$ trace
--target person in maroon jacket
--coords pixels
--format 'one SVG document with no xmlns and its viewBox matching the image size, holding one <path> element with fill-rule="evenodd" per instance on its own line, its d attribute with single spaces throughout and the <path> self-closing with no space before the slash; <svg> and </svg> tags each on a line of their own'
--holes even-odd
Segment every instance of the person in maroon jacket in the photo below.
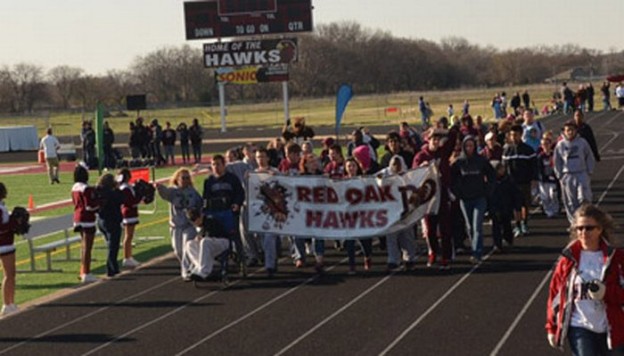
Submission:
<svg viewBox="0 0 624 356">
<path fill-rule="evenodd" d="M 426 215 L 424 219 L 425 235 L 428 247 L 428 266 L 432 266 L 436 263 L 437 255 L 441 252 L 442 256 L 440 263 L 440 269 L 450 269 L 449 263 L 452 256 L 452 250 L 451 211 L 450 206 L 451 202 L 449 191 L 451 186 L 450 173 L 450 156 L 452 155 L 459 132 L 457 126 L 452 126 L 450 130 L 437 129 L 433 131 L 427 143 L 414 158 L 412 164 L 412 168 L 416 168 L 431 165 L 437 165 L 440 176 L 441 194 L 441 199 L 438 213 Z M 441 251 L 438 239 L 438 229 L 441 237 Z"/>
<path fill-rule="evenodd" d="M 143 197 L 138 194 L 130 183 L 131 173 L 128 168 L 123 168 L 119 171 L 117 179 L 120 184 L 120 189 L 124 196 L 124 201 L 122 205 L 122 223 L 124 227 L 123 252 L 123 257 L 122 266 L 125 268 L 136 268 L 141 263 L 133 258 L 132 247 L 132 242 L 136 225 L 139 223 L 139 217 L 138 206 Z"/>
<path fill-rule="evenodd" d="M 14 229 L 16 222 L 12 219 L 5 205 L 4 200 L 8 193 L 5 185 L 0 181 L 0 259 L 3 271 L 2 290 L 3 305 L 0 311 L 0 315 L 3 316 L 19 311 L 17 307 L 14 303 L 16 273 L 15 260 Z"/>
<path fill-rule="evenodd" d="M 96 228 L 96 212 L 99 207 L 99 203 L 95 188 L 88 185 L 89 174 L 86 168 L 81 165 L 77 165 L 74 171 L 74 184 L 71 191 L 72 199 L 74 206 L 74 213 L 73 217 L 74 231 L 79 232 L 82 239 L 81 256 L 80 279 L 82 283 L 94 282 L 98 279 L 90 273 L 91 255 Z"/>
<path fill-rule="evenodd" d="M 329 147 L 329 153 L 328 155 L 330 160 L 324 168 L 324 174 L 330 177 L 330 178 L 339 179 L 343 177 L 345 173 L 344 170 L 344 162 L 345 160 L 342 151 L 342 147 L 336 143 Z"/>
<path fill-rule="evenodd" d="M 573 223 L 570 230 L 572 240 L 564 249 L 558 261 L 550 283 L 547 307 L 546 331 L 549 344 L 554 348 L 562 348 L 567 337 L 573 355 L 620 355 L 624 354 L 624 278 L 624 252 L 610 245 L 611 235 L 614 229 L 614 222 L 611 216 L 594 205 L 585 204 L 575 211 Z"/>
<path fill-rule="evenodd" d="M 286 145 L 285 149 L 285 153 L 286 157 L 279 163 L 278 169 L 282 174 L 287 175 L 299 175 L 299 167 L 301 156 L 301 148 L 297 143 L 291 142 Z"/>
</svg>

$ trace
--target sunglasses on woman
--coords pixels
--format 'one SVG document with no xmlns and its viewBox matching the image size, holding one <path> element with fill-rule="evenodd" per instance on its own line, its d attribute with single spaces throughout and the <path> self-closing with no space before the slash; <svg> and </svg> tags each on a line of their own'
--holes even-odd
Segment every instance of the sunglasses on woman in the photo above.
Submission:
<svg viewBox="0 0 624 356">
<path fill-rule="evenodd" d="M 600 227 L 593 225 L 582 225 L 580 226 L 575 226 L 575 230 L 578 232 L 582 232 L 584 230 L 588 232 L 591 232 Z"/>
</svg>

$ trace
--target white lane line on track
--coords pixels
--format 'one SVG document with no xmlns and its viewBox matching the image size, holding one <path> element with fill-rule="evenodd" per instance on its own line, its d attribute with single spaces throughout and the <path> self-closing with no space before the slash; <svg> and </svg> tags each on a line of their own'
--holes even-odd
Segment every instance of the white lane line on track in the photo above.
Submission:
<svg viewBox="0 0 624 356">
<path fill-rule="evenodd" d="M 546 283 L 549 282 L 553 270 L 552 267 L 535 290 L 527 302 L 521 310 L 499 342 L 494 349 L 490 354 L 490 356 L 496 356 L 513 332 L 522 318 L 526 313 L 531 305 L 534 301 Z"/>
<path fill-rule="evenodd" d="M 599 150 L 600 153 L 602 153 L 606 147 L 618 137 L 619 137 L 619 133 L 615 132 L 611 131 L 612 136 Z"/>
<path fill-rule="evenodd" d="M 240 279 L 231 283 L 226 287 L 221 288 L 201 297 L 198 298 L 167 313 L 162 315 L 159 317 L 141 325 L 121 335 L 119 335 L 112 340 L 93 349 L 81 355 L 89 355 L 94 353 L 116 342 L 121 339 L 145 328 L 174 314 L 184 309 L 188 306 L 192 304 L 197 303 L 214 295 L 218 293 L 231 286 L 241 283 L 244 280 Z M 253 273 L 249 274 L 250 277 L 254 276 L 264 269 L 260 268 Z M 313 279 L 317 276 L 310 278 Z M 176 277 L 175 279 L 180 278 Z"/>
<path fill-rule="evenodd" d="M 300 284 L 283 293 L 263 304 L 257 308 L 244 315 L 221 328 L 215 331 L 199 341 L 176 354 L 176 356 L 185 354 L 194 349 L 203 343 L 211 339 L 225 331 L 233 327 L 268 307 L 278 301 L 291 294 L 300 288 L 308 284 L 318 278 L 318 274 L 314 276 L 309 278 Z M 326 268 L 328 272 L 332 270 L 339 265 L 347 261 L 347 258 L 345 258 L 340 261 L 329 268 Z"/>
<path fill-rule="evenodd" d="M 321 327 L 346 310 L 378 287 L 383 284 L 393 276 L 397 272 L 393 272 L 379 281 L 375 284 L 367 289 L 348 303 L 317 324 L 278 352 L 273 355 L 278 356 L 283 354 L 289 350 L 301 341 L 313 333 Z"/>
<path fill-rule="evenodd" d="M 553 266 L 544 278 L 540 284 L 534 291 L 531 297 L 525 304 L 516 318 L 505 333 L 490 355 L 491 356 L 496 356 L 502 347 L 506 342 L 513 332 L 517 325 L 524 316 L 533 302 L 535 298 L 544 286 L 549 279 L 555 266 L 554 264 Z M 603 200 L 606 196 L 608 192 L 613 186 L 621 174 L 624 170 L 624 166 L 622 166 L 618 172 L 612 180 L 604 191 L 599 199 L 596 203 L 597 207 L 601 204 Z"/>
<path fill-rule="evenodd" d="M 104 311 L 133 299 L 141 296 L 166 285 L 174 281 L 179 280 L 180 277 L 175 277 L 140 292 L 127 297 L 116 302 L 108 306 L 97 309 L 91 312 L 81 316 L 68 322 L 61 324 L 53 328 L 43 332 L 26 340 L 20 342 L 0 351 L 0 354 L 4 354 L 8 352 L 24 345 L 32 341 L 37 339 L 48 335 L 56 331 L 71 325 L 79 322 Z"/>
<path fill-rule="evenodd" d="M 406 329 L 392 342 L 382 351 L 379 354 L 379 356 L 385 355 L 389 352 L 416 327 L 431 313 L 448 297 L 452 294 L 454 290 L 458 288 L 470 275 L 480 267 L 482 263 L 486 261 L 491 256 L 492 251 L 483 257 L 482 262 L 476 265 L 460 279 L 443 295 L 432 305 L 416 320 Z"/>
<path fill-rule="evenodd" d="M 622 166 L 618 171 L 614 178 L 611 181 L 605 190 L 600 197 L 596 204 L 596 205 L 600 205 L 603 200 L 606 196 L 608 192 L 614 185 L 617 180 L 624 170 L 624 166 Z"/>
</svg>

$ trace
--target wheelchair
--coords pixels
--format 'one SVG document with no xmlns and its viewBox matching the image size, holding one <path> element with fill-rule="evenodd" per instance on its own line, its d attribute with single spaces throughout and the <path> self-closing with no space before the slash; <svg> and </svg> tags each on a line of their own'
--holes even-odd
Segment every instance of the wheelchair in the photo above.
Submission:
<svg viewBox="0 0 624 356">
<path fill-rule="evenodd" d="M 238 223 L 237 218 L 232 210 L 228 209 L 215 210 L 209 209 L 203 210 L 204 220 L 204 232 L 205 236 L 226 236 L 229 242 L 229 247 L 223 252 L 215 258 L 219 265 L 218 270 L 213 270 L 210 276 L 206 278 L 191 278 L 197 288 L 202 282 L 220 282 L 226 287 L 230 281 L 230 261 L 234 262 L 240 277 L 244 279 L 247 277 L 247 270 L 245 254 L 241 238 L 238 229 Z"/>
</svg>

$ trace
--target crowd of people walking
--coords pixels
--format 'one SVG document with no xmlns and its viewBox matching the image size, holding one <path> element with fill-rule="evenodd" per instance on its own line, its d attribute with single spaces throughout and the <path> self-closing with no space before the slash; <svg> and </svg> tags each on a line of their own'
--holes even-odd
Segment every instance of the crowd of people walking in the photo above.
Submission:
<svg viewBox="0 0 624 356">
<path fill-rule="evenodd" d="M 184 167 L 177 170 L 168 184 L 131 183 L 131 171 L 127 168 L 103 174 L 94 186 L 88 183 L 90 163 L 95 159 L 93 128 L 85 122 L 82 133 L 85 162 L 75 168 L 71 192 L 74 205 L 74 228 L 82 237 L 80 279 L 84 284 L 98 280 L 91 272 L 91 254 L 96 228 L 103 233 L 109 248 L 106 265 L 106 275 L 113 278 L 123 268 L 135 268 L 141 263 L 132 256 L 132 243 L 135 227 L 139 222 L 138 205 L 151 201 L 155 192 L 169 204 L 169 223 L 172 247 L 179 262 L 181 277 L 186 280 L 206 280 L 215 274 L 219 261 L 235 251 L 241 263 L 249 267 L 263 263 L 268 278 L 278 273 L 284 243 L 288 245 L 292 262 L 298 270 L 311 266 L 320 274 L 325 273 L 324 258 L 327 240 L 321 236 L 295 237 L 249 231 L 246 216 L 246 179 L 251 172 L 288 176 L 322 176 L 334 179 L 352 179 L 362 175 L 382 177 L 404 174 L 408 169 L 436 165 L 441 189 L 439 209 L 425 216 L 420 223 L 390 235 L 369 239 L 334 241 L 333 247 L 347 254 L 349 274 L 358 274 L 357 251 L 362 257 L 361 268 L 364 274 L 373 268 L 374 249 L 385 251 L 387 271 L 413 270 L 418 258 L 417 237 L 422 236 L 426 243 L 426 267 L 449 271 L 458 254 L 467 253 L 472 264 L 480 264 L 485 254 L 513 251 L 514 240 L 530 234 L 531 207 L 538 206 L 548 219 L 565 214 L 570 226 L 571 241 L 559 260 L 550 286 L 547 327 L 548 342 L 554 347 L 561 347 L 567 337 L 575 355 L 602 354 L 609 347 L 621 351 L 624 340 L 621 336 L 624 258 L 620 251 L 611 247 L 612 218 L 592 204 L 591 175 L 601 158 L 592 129 L 584 120 L 584 112 L 593 110 L 593 88 L 587 86 L 581 100 L 577 91 L 572 97 L 564 82 L 561 92 L 563 113 L 573 110 L 573 118 L 565 122 L 560 132 L 548 130 L 535 117 L 528 93 L 512 95 L 508 113 L 506 93 L 497 94 L 491 103 L 497 120 L 485 125 L 481 117 L 471 117 L 467 100 L 458 116 L 449 105 L 449 116 L 435 120 L 421 96 L 422 131 L 404 122 L 380 139 L 366 127 L 355 129 L 344 146 L 329 136 L 322 139 L 322 150 L 314 150 L 315 131 L 301 117 L 285 124 L 281 136 L 262 148 L 250 143 L 212 157 L 207 178 L 198 186 L 194 184 L 192 170 Z M 129 148 L 133 159 L 148 158 L 155 164 L 176 164 L 174 146 L 179 141 L 184 165 L 201 164 L 203 130 L 196 119 L 189 128 L 182 122 L 174 129 L 169 121 L 162 128 L 156 118 L 148 126 L 139 118 L 130 124 Z M 0 182 L 0 258 L 4 269 L 2 314 L 17 311 L 13 298 L 15 288 L 13 226 L 3 202 L 7 195 L 7 188 Z M 47 163 L 50 184 L 58 183 L 58 142 L 50 129 L 40 143 Z M 115 159 L 113 131 L 105 124 L 104 145 L 106 166 L 112 167 Z M 492 240 L 490 247 L 484 244 L 484 224 L 490 219 Z M 121 266 L 118 257 L 120 248 L 124 251 Z"/>
</svg>

